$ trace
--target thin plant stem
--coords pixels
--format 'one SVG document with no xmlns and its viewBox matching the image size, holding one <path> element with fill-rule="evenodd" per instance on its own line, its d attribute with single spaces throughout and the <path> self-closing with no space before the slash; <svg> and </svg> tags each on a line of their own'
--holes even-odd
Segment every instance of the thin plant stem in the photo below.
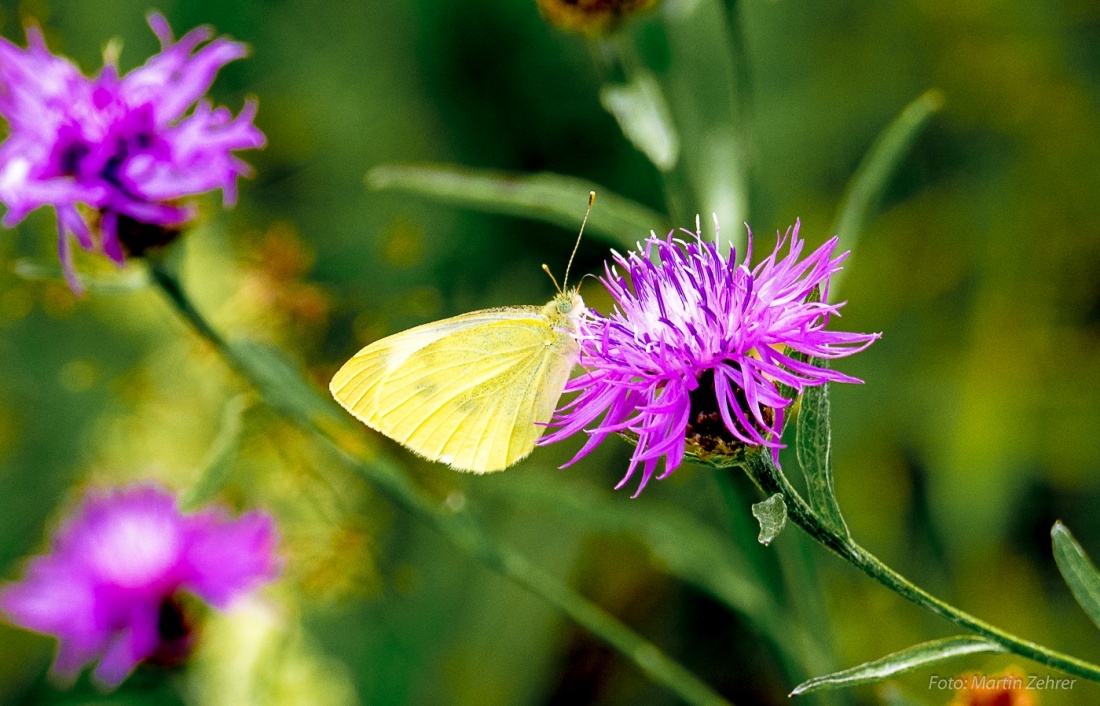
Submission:
<svg viewBox="0 0 1100 706">
<path fill-rule="evenodd" d="M 269 396 L 265 387 L 265 376 L 256 370 L 248 357 L 243 356 L 216 331 L 192 303 L 176 276 L 160 260 L 150 260 L 149 265 L 153 281 L 187 323 L 274 408 L 313 434 L 320 443 L 387 495 L 394 503 L 437 531 L 456 546 L 492 570 L 508 578 L 558 609 L 628 659 L 648 677 L 678 695 L 684 702 L 698 706 L 734 706 L 687 670 L 605 611 L 515 551 L 498 543 L 463 509 L 454 510 L 413 486 L 400 468 L 381 454 L 374 452 L 368 462 L 345 448 L 330 428 L 318 420 L 312 410 L 288 403 L 284 396 Z"/>
<path fill-rule="evenodd" d="M 739 15 L 731 14 L 720 0 L 672 3 L 662 19 L 671 59 L 664 80 L 674 120 L 680 132 L 685 173 L 695 200 L 691 213 L 700 215 L 707 222 L 713 213 L 727 228 L 726 238 L 740 249 L 745 242 L 739 226 L 749 220 L 749 169 L 746 150 L 749 112 L 738 75 L 750 69 L 731 22 L 739 22 Z"/>
<path fill-rule="evenodd" d="M 915 604 L 932 612 L 963 628 L 995 642 L 1009 652 L 1071 675 L 1100 683 L 1100 666 L 1026 640 L 988 623 L 934 596 L 910 581 L 852 540 L 841 536 L 826 527 L 817 514 L 804 500 L 782 472 L 777 468 L 767 452 L 755 452 L 746 455 L 739 464 L 766 495 L 781 493 L 787 505 L 788 517 L 814 539 L 876 581 Z"/>
<path fill-rule="evenodd" d="M 741 176 L 740 181 L 743 190 L 744 210 L 744 218 L 747 222 L 753 210 L 752 185 L 751 180 L 755 157 L 753 118 L 754 92 L 752 71 L 743 19 L 743 11 L 742 2 L 738 0 L 723 0 L 723 8 L 726 16 L 729 45 L 732 56 L 735 78 L 732 93 L 732 128 L 740 161 Z"/>
</svg>

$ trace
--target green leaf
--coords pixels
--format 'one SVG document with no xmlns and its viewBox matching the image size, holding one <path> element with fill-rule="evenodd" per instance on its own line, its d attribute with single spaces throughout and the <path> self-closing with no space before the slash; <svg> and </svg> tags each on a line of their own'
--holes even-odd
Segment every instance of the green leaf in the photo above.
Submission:
<svg viewBox="0 0 1100 706">
<path fill-rule="evenodd" d="M 832 689 L 845 688 L 878 682 L 925 667 L 972 654 L 1006 652 L 1002 646 L 984 638 L 973 636 L 957 636 L 923 643 L 849 669 L 811 679 L 801 684 L 791 692 L 791 696 Z"/>
<path fill-rule="evenodd" d="M 1100 627 L 1100 573 L 1083 549 L 1070 532 L 1061 522 L 1056 522 L 1051 530 L 1054 556 L 1059 569 L 1076 600 L 1094 624 Z"/>
<path fill-rule="evenodd" d="M 245 339 L 237 339 L 227 344 L 232 356 L 240 367 L 247 371 L 248 377 L 261 393 L 267 403 L 292 417 L 304 422 L 315 422 L 320 418 L 345 419 L 337 412 L 338 408 L 309 383 L 297 364 L 290 360 L 284 352 L 268 345 Z"/>
<path fill-rule="evenodd" d="M 232 398 L 227 402 L 223 411 L 221 425 L 202 465 L 203 469 L 195 483 L 183 492 L 180 499 L 180 506 L 185 511 L 195 509 L 210 501 L 219 493 L 228 479 L 237 450 L 243 426 L 242 422 L 244 413 L 250 404 L 247 395 L 241 394 Z"/>
<path fill-rule="evenodd" d="M 787 509 L 782 494 L 777 493 L 763 501 L 752 505 L 751 510 L 753 515 L 760 524 L 760 530 L 758 541 L 765 546 L 769 545 L 779 534 L 785 526 L 787 518 Z"/>
<path fill-rule="evenodd" d="M 669 106 L 659 83 L 647 70 L 637 70 L 628 84 L 609 84 L 602 87 L 599 96 L 601 105 L 616 119 L 623 133 L 639 151 L 643 152 L 655 166 L 664 173 L 676 166 L 680 150 L 679 137 L 673 125 Z"/>
<path fill-rule="evenodd" d="M 848 539 L 850 534 L 842 515 L 835 492 L 831 462 L 831 438 L 830 405 L 828 384 L 806 388 L 802 396 L 796 424 L 796 453 L 799 464 L 806 479 L 808 502 L 818 514 L 823 524 L 836 535 Z M 820 367 L 827 367 L 828 361 L 820 359 L 811 359 L 810 364 Z"/>
<path fill-rule="evenodd" d="M 662 233 L 670 229 L 667 217 L 613 193 L 601 186 L 582 179 L 551 173 L 522 174 L 470 169 L 447 165 L 383 165 L 373 169 L 366 175 L 366 182 L 373 189 L 403 191 L 486 212 L 524 217 L 556 224 L 574 231 L 579 227 L 591 191 L 598 195 L 586 228 L 611 238 L 621 247 L 632 248 L 652 230 Z"/>
<path fill-rule="evenodd" d="M 838 252 L 854 249 L 867 221 L 877 207 L 893 173 L 905 157 L 931 116 L 943 108 L 945 101 L 943 93 L 937 89 L 930 89 L 909 104 L 880 134 L 864 157 L 847 186 L 831 231 L 839 236 Z M 841 270 L 832 279 L 829 297 L 834 298 L 845 271 Z"/>
</svg>

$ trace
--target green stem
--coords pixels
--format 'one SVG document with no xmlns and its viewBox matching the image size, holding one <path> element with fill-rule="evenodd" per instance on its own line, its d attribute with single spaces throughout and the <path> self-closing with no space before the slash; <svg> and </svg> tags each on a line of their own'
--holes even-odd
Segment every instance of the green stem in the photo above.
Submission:
<svg viewBox="0 0 1100 706">
<path fill-rule="evenodd" d="M 732 25 L 739 17 L 728 14 L 721 0 L 700 0 L 691 2 L 669 3 L 661 18 L 670 57 L 667 70 L 662 72 L 662 81 L 680 138 L 682 177 L 692 200 L 688 205 L 689 218 L 697 214 L 708 227 L 714 213 L 723 227 L 723 239 L 740 247 L 745 243 L 741 225 L 749 220 L 749 173 L 746 149 L 748 129 L 745 104 L 737 76 L 749 69 L 734 42 Z"/>
<path fill-rule="evenodd" d="M 1071 675 L 1100 683 L 1100 666 L 1053 650 L 1013 635 L 945 602 L 917 586 L 850 539 L 845 538 L 828 529 L 813 510 L 803 499 L 773 462 L 767 452 L 747 454 L 742 467 L 766 495 L 781 493 L 787 503 L 788 517 L 814 539 L 873 579 L 910 601 L 962 627 L 1001 645 L 1009 652 Z"/>
<path fill-rule="evenodd" d="M 284 398 L 267 395 L 264 375 L 253 369 L 249 358 L 240 355 L 207 321 L 191 302 L 174 274 L 161 261 L 149 260 L 153 280 L 181 316 L 203 338 L 276 409 L 312 433 L 321 443 L 383 492 L 397 505 L 436 530 L 455 545 L 494 571 L 512 580 L 555 607 L 635 664 L 646 676 L 677 694 L 684 702 L 700 706 L 733 706 L 729 702 L 679 664 L 603 610 L 515 551 L 499 544 L 463 510 L 453 511 L 412 485 L 399 466 L 377 453 L 367 462 L 343 447 L 326 427 L 319 423 L 311 409 L 289 404 Z"/>
<path fill-rule="evenodd" d="M 731 128 L 734 135 L 741 173 L 739 182 L 743 191 L 742 196 L 744 203 L 744 219 L 747 221 L 753 211 L 751 175 L 755 156 L 753 120 L 752 108 L 754 103 L 754 90 L 745 30 L 742 16 L 743 10 L 742 3 L 738 0 L 723 0 L 723 7 L 726 17 L 728 35 L 734 70 L 734 82 L 732 90 L 732 119 Z M 740 227 L 740 222 L 733 226 Z"/>
</svg>

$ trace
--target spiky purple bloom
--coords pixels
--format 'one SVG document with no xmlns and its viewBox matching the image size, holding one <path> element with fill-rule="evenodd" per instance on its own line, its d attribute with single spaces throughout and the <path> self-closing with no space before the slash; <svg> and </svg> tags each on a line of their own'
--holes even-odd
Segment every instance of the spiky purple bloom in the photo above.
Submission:
<svg viewBox="0 0 1100 706">
<path fill-rule="evenodd" d="M 559 428 L 541 440 L 549 444 L 584 430 L 591 436 L 570 464 L 587 454 L 611 433 L 627 433 L 638 440 L 626 475 L 617 487 L 624 485 L 640 464 L 643 470 L 638 492 L 647 484 L 664 456 L 663 479 L 681 464 L 688 444 L 717 431 L 722 440 L 710 442 L 705 451 L 724 450 L 741 444 L 779 449 L 784 410 L 793 402 L 780 391 L 779 383 L 798 391 L 828 382 L 862 382 L 854 377 L 794 359 L 792 352 L 823 359 L 843 357 L 867 348 L 880 335 L 825 331 L 829 316 L 837 313 L 841 304 L 826 304 L 829 280 L 849 253 L 832 256 L 838 240 L 834 237 L 804 259 L 798 223 L 780 239 L 770 256 L 750 270 L 752 233 L 744 261 L 738 265 L 735 250 L 723 257 L 718 246 L 693 233 L 693 240 L 650 238 L 625 257 L 614 252 L 615 266 L 606 266 L 602 281 L 617 303 L 609 317 L 590 311 L 580 326 L 581 364 L 587 372 L 571 381 L 565 390 L 581 393 L 557 411 L 553 424 Z M 822 301 L 807 301 L 814 288 L 820 288 Z M 789 243 L 785 257 L 780 251 Z"/>
<path fill-rule="evenodd" d="M 94 677 L 108 686 L 118 685 L 142 660 L 179 649 L 181 634 L 180 596 L 188 593 L 219 609 L 276 577 L 278 572 L 277 535 L 272 518 L 263 512 L 252 512 L 232 520 L 221 508 L 209 508 L 194 514 L 181 513 L 172 494 L 157 486 L 137 485 L 109 492 L 90 492 L 54 535 L 49 553 L 32 558 L 23 579 L 0 590 L 0 607 L 13 624 L 58 637 L 59 643 L 53 670 L 58 676 L 71 680 L 85 665 L 99 658 Z"/>
<path fill-rule="evenodd" d="M 119 231 L 142 225 L 178 227 L 194 216 L 193 208 L 178 202 L 181 198 L 221 188 L 226 206 L 235 202 L 237 176 L 250 174 L 250 167 L 232 154 L 234 150 L 262 147 L 266 138 L 252 123 L 257 105 L 249 100 L 235 119 L 226 107 L 215 108 L 203 97 L 222 65 L 246 55 L 246 46 L 221 37 L 198 49 L 213 36 L 210 27 L 196 28 L 176 43 L 165 17 L 154 13 L 147 18 L 163 49 L 143 65 L 120 78 L 112 57 L 94 78 L 87 78 L 70 60 L 49 53 L 40 28 L 28 26 L 26 50 L 0 38 L 0 115 L 9 122 L 9 135 L 0 148 L 0 199 L 8 208 L 2 224 L 11 228 L 39 206 L 52 205 L 57 213 L 60 258 L 67 281 L 75 293 L 83 291 L 73 268 L 70 237 L 88 251 L 98 250 L 121 266 L 126 252 Z M 77 208 L 80 203 L 100 214 L 91 225 Z"/>
</svg>

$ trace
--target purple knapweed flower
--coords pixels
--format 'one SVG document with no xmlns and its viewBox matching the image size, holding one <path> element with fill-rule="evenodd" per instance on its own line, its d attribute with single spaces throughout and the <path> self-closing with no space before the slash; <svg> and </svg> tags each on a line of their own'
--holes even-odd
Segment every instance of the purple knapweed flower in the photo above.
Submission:
<svg viewBox="0 0 1100 706">
<path fill-rule="evenodd" d="M 277 536 L 272 517 L 256 511 L 232 520 L 221 508 L 211 508 L 192 514 L 181 513 L 172 494 L 157 486 L 139 485 L 108 492 L 90 492 L 54 535 L 49 553 L 30 559 L 24 579 L 0 589 L 0 609 L 13 624 L 58 637 L 59 643 L 53 670 L 60 678 L 71 679 L 87 664 L 99 658 L 94 677 L 107 686 L 117 685 L 143 660 L 186 655 L 191 636 L 181 598 L 189 594 L 219 609 L 275 578 L 278 572 Z"/>
<path fill-rule="evenodd" d="M 2 224 L 11 228 L 39 206 L 53 205 L 57 215 L 60 257 L 67 282 L 75 293 L 83 291 L 73 268 L 70 237 L 88 251 L 98 250 L 120 266 L 128 254 L 140 254 L 144 247 L 165 240 L 164 230 L 180 226 L 192 218 L 195 211 L 178 199 L 221 188 L 226 206 L 235 202 L 237 176 L 250 174 L 250 167 L 232 154 L 234 150 L 262 147 L 266 138 L 252 123 L 257 105 L 249 100 L 235 119 L 226 107 L 215 108 L 203 97 L 221 66 L 246 54 L 246 46 L 221 37 L 198 49 L 212 34 L 211 28 L 197 28 L 175 43 L 166 19 L 157 13 L 147 18 L 163 49 L 142 66 L 119 78 L 114 58 L 105 57 L 105 65 L 94 79 L 86 77 L 67 59 L 49 53 L 40 28 L 28 26 L 26 50 L 0 38 L 0 115 L 9 122 L 9 135 L 0 147 L 0 199 L 8 208 Z M 78 203 L 96 212 L 89 224 Z M 149 225 L 160 231 L 160 236 L 148 236 Z"/>
<path fill-rule="evenodd" d="M 794 352 L 813 358 L 839 358 L 864 349 L 880 335 L 825 331 L 830 314 L 837 313 L 841 304 L 826 304 L 829 280 L 849 253 L 833 256 L 835 237 L 803 259 L 798 223 L 779 242 L 770 256 L 750 270 L 752 233 L 744 261 L 738 265 L 735 251 L 724 257 L 716 244 L 705 242 L 697 231 L 690 241 L 652 237 L 625 257 L 614 252 L 615 266 L 606 266 L 602 281 L 617 303 L 609 317 L 590 311 L 580 325 L 581 364 L 587 371 L 567 384 L 566 390 L 581 393 L 558 411 L 552 424 L 558 428 L 541 441 L 549 444 L 585 430 L 591 437 L 570 463 L 582 458 L 611 433 L 623 433 L 638 440 L 627 473 L 617 488 L 625 484 L 640 464 L 644 468 L 638 493 L 653 475 L 659 460 L 664 456 L 663 478 L 679 467 L 688 449 L 700 457 L 731 454 L 744 445 L 780 449 L 784 410 L 793 402 L 782 394 L 780 384 L 801 392 L 804 388 L 829 382 L 861 382 L 853 377 L 794 358 Z M 816 288 L 821 297 L 809 296 Z M 780 251 L 789 243 L 785 257 Z"/>
</svg>

